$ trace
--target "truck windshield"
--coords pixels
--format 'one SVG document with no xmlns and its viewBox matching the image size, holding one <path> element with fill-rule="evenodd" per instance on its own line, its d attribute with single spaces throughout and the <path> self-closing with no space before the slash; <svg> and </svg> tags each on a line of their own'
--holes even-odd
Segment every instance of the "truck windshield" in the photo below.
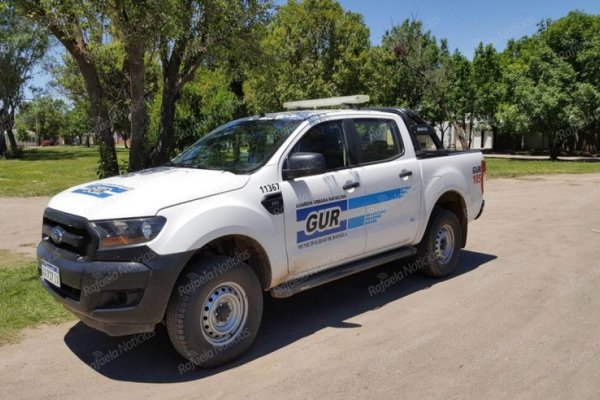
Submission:
<svg viewBox="0 0 600 400">
<path fill-rule="evenodd" d="M 250 120 L 236 121 L 218 128 L 205 136 L 183 152 L 168 164 L 172 166 L 205 169 L 223 170 L 235 173 L 249 173 L 264 165 L 288 136 L 297 128 L 302 121 L 301 119 L 262 119 L 260 120 Z"/>
</svg>

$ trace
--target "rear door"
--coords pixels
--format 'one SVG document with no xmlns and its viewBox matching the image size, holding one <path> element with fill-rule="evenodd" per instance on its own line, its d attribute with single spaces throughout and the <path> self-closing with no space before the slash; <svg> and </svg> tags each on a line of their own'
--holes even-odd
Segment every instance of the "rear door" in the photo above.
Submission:
<svg viewBox="0 0 600 400">
<path fill-rule="evenodd" d="M 286 157 L 295 152 L 316 152 L 324 155 L 328 169 L 326 173 L 298 178 L 282 182 L 281 187 L 285 208 L 285 231 L 290 275 L 294 275 L 345 260 L 363 253 L 366 239 L 364 226 L 356 224 L 356 217 L 360 218 L 364 213 L 364 205 L 356 206 L 353 201 L 364 196 L 365 189 L 359 177 L 352 168 L 354 155 L 348 144 L 348 136 L 344 121 L 337 120 L 319 124 L 307 131 L 293 147 Z"/>
<path fill-rule="evenodd" d="M 416 234 L 419 227 L 419 219 L 421 203 L 421 180 L 418 162 L 410 151 L 408 155 L 405 146 L 411 146 L 411 143 L 403 143 L 397 123 L 394 119 L 376 118 L 361 118 L 352 120 L 354 133 L 360 149 L 358 165 L 355 169 L 366 191 L 361 205 L 365 207 L 364 224 L 366 231 L 366 239 L 365 252 L 369 252 L 396 247 L 410 243 Z"/>
</svg>

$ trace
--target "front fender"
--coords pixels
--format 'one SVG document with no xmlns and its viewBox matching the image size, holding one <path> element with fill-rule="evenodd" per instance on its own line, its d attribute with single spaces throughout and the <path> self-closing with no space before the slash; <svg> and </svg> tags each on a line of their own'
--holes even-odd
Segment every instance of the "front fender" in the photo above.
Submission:
<svg viewBox="0 0 600 400">
<path fill-rule="evenodd" d="M 265 250 L 271 266 L 273 279 L 287 272 L 287 257 L 285 239 L 283 235 L 283 215 L 271 215 L 265 210 L 248 205 L 233 196 L 218 196 L 214 198 L 200 200 L 176 206 L 161 210 L 158 214 L 168 219 L 163 231 L 149 246 L 159 254 L 168 254 L 177 253 L 199 249 L 214 240 L 225 236 L 240 235 L 248 237 L 254 240 Z"/>
</svg>

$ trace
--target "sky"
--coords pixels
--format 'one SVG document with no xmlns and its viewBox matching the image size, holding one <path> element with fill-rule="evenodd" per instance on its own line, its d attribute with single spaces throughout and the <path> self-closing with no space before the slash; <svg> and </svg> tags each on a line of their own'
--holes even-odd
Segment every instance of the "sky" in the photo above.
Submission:
<svg viewBox="0 0 600 400">
<path fill-rule="evenodd" d="M 600 1 L 592 0 L 453 0 L 340 0 L 345 9 L 362 14 L 366 25 L 370 28 L 372 44 L 378 45 L 386 31 L 408 18 L 422 20 L 426 29 L 431 31 L 438 39 L 443 38 L 448 39 L 450 50 L 457 49 L 469 58 L 473 56 L 474 49 L 479 42 L 492 43 L 498 50 L 502 50 L 509 39 L 533 34 L 537 29 L 536 24 L 546 18 L 557 19 L 566 15 L 569 11 L 577 9 L 596 14 L 600 13 Z M 37 68 L 31 83 L 36 87 L 45 87 L 50 78 L 42 69 Z M 286 0 L 275 0 L 278 5 L 286 4 Z"/>
<path fill-rule="evenodd" d="M 578 9 L 590 13 L 600 13 L 600 1 L 594 0 L 443 0 L 340 0 L 345 9 L 362 14 L 366 25 L 370 28 L 372 44 L 379 44 L 384 33 L 395 25 L 401 24 L 403 20 L 415 18 L 423 21 L 426 29 L 431 31 L 438 39 L 447 37 L 451 51 L 457 48 L 465 55 L 471 59 L 475 47 L 481 41 L 494 44 L 499 50 L 503 49 L 509 38 L 517 38 L 535 33 L 539 21 L 549 18 L 556 19 L 566 15 L 570 10 Z M 285 4 L 286 0 L 277 0 L 277 5 Z"/>
</svg>

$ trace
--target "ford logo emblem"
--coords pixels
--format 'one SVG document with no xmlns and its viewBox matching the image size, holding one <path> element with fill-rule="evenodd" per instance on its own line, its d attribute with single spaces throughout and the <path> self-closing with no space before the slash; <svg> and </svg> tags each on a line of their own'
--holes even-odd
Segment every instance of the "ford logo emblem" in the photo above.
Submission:
<svg viewBox="0 0 600 400">
<path fill-rule="evenodd" d="M 62 227 L 57 226 L 53 228 L 52 229 L 50 233 L 50 237 L 55 244 L 59 244 L 62 243 L 65 231 Z"/>
</svg>

